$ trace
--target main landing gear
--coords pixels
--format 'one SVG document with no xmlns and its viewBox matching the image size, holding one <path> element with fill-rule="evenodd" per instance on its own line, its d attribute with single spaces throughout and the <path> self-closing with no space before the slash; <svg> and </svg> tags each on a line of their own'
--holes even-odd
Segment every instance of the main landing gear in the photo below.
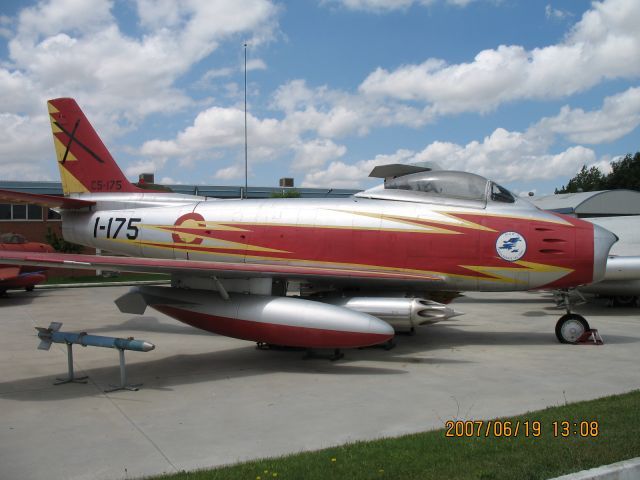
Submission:
<svg viewBox="0 0 640 480">
<path fill-rule="evenodd" d="M 567 313 L 560 317 L 556 324 L 555 331 L 556 336 L 560 343 L 571 344 L 576 344 L 582 339 L 585 334 L 592 331 L 586 319 L 582 316 L 576 313 L 571 313 L 571 302 L 569 290 L 562 290 L 558 292 L 559 297 L 558 306 L 564 306 Z M 585 298 L 581 298 L 583 302 Z"/>
</svg>

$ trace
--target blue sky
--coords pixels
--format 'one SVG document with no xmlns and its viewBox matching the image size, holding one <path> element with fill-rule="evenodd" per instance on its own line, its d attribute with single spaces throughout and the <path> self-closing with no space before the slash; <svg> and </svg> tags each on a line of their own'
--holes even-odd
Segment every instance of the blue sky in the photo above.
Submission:
<svg viewBox="0 0 640 480">
<path fill-rule="evenodd" d="M 606 169 L 611 160 L 639 150 L 637 128 L 640 121 L 640 4 L 637 0 L 567 1 L 463 0 L 312 0 L 279 2 L 268 0 L 193 0 L 178 2 L 168 0 L 50 0 L 38 2 L 5 1 L 0 8 L 0 179 L 58 179 L 44 101 L 61 96 L 75 97 L 129 177 L 152 170 L 165 183 L 243 184 L 243 43 L 248 42 L 250 185 L 273 186 L 281 176 L 295 176 L 297 186 L 358 188 L 374 185 L 366 175 L 377 164 L 431 161 L 450 169 L 467 170 L 495 179 L 516 192 L 548 193 L 566 182 L 584 164 Z"/>
</svg>

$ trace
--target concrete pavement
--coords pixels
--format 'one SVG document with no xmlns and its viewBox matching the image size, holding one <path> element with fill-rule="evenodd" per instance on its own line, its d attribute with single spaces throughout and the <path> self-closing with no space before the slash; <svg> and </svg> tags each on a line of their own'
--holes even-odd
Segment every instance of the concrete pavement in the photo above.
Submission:
<svg viewBox="0 0 640 480">
<path fill-rule="evenodd" d="M 552 332 L 561 311 L 554 309 L 550 295 L 540 293 L 470 294 L 453 302 L 456 309 L 467 313 L 449 322 L 421 328 L 414 337 L 400 336 L 394 350 L 371 349 L 347 351 L 345 359 L 334 363 L 323 359 L 302 360 L 303 352 L 259 351 L 251 343 L 200 332 L 151 310 L 143 317 L 119 314 L 113 302 L 127 287 L 12 292 L 0 300 L 0 478 L 40 479 L 45 478 L 98 479 L 125 478 L 232 463 L 243 460 L 325 447 L 355 440 L 394 435 L 442 427 L 446 420 L 493 418 L 640 388 L 640 311 L 636 309 L 612 309 L 602 305 L 585 305 L 577 308 L 604 337 L 605 346 L 560 345 Z M 131 383 L 145 383 L 141 391 L 104 393 L 109 384 L 118 382 L 117 350 L 74 347 L 76 373 L 89 375 L 89 384 L 51 385 L 56 376 L 66 375 L 66 348 L 55 344 L 49 352 L 38 351 L 34 326 L 48 326 L 50 321 L 63 321 L 63 330 L 114 336 L 132 336 L 153 342 L 157 348 L 149 353 L 127 352 L 128 376 Z"/>
</svg>

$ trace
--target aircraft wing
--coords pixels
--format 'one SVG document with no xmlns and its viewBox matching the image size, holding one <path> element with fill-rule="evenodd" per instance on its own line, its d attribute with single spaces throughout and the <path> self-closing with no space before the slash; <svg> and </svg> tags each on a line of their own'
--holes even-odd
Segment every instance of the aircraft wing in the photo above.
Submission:
<svg viewBox="0 0 640 480">
<path fill-rule="evenodd" d="M 13 203 L 28 203 L 51 208 L 76 209 L 95 205 L 95 202 L 67 197 L 19 192 L 7 190 L 0 190 L 0 201 L 3 201 Z"/>
<path fill-rule="evenodd" d="M 377 269 L 359 270 L 328 266 L 301 266 L 281 264 L 252 264 L 240 262 L 217 262 L 150 258 L 51 253 L 39 253 L 0 251 L 0 263 L 15 265 L 31 265 L 58 268 L 86 269 L 91 270 L 100 269 L 129 272 L 156 273 L 185 273 L 197 276 L 219 276 L 223 278 L 271 277 L 276 278 L 340 280 L 395 280 L 407 282 L 441 282 L 441 277 L 420 272 L 389 271 L 382 267 Z"/>
</svg>

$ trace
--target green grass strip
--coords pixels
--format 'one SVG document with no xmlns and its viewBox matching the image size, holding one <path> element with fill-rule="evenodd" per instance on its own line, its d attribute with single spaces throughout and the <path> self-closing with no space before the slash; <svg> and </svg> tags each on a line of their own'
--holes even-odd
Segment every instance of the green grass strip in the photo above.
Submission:
<svg viewBox="0 0 640 480">
<path fill-rule="evenodd" d="M 168 480 L 186 479 L 263 480 L 303 479 L 308 480 L 357 479 L 545 479 L 640 456 L 640 391 L 595 400 L 568 404 L 501 420 L 511 422 L 512 427 L 520 421 L 518 436 L 498 437 L 493 435 L 476 437 L 446 437 L 443 429 L 399 437 L 349 444 L 343 446 L 238 464 L 214 469 L 180 473 L 152 478 Z M 579 424 L 584 421 L 598 422 L 598 436 L 584 437 L 579 436 Z M 524 436 L 524 421 L 541 423 L 540 437 Z M 567 421 L 571 424 L 569 437 L 561 437 L 562 425 L 558 428 L 559 437 L 554 436 L 553 421 Z M 574 429 L 573 422 L 578 423 L 578 428 Z"/>
</svg>

